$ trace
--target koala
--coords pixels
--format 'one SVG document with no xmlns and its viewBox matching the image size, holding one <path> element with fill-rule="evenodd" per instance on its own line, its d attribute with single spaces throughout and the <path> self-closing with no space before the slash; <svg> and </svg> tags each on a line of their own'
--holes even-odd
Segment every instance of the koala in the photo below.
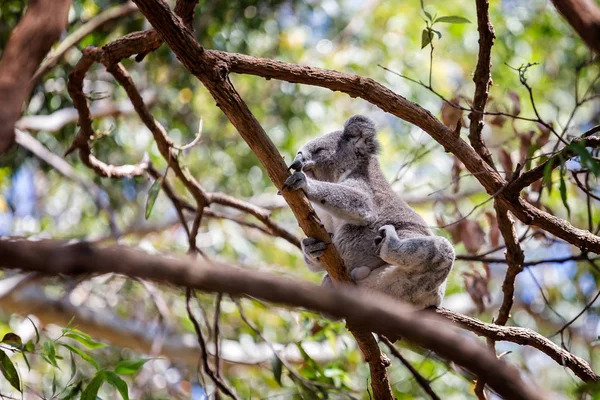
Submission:
<svg viewBox="0 0 600 400">
<path fill-rule="evenodd" d="M 296 170 L 285 182 L 283 189 L 291 191 L 300 190 L 304 191 L 331 237 L 332 242 L 340 253 L 353 280 L 361 287 L 380 292 L 412 304 L 418 309 L 440 305 L 445 291 L 446 281 L 453 264 L 455 255 L 453 247 L 447 239 L 434 235 L 420 216 L 394 193 L 381 170 L 378 159 L 379 144 L 374 123 L 366 116 L 354 115 L 346 121 L 342 130 L 332 132 L 310 141 L 300 148 L 290 168 Z M 319 261 L 328 244 L 309 237 L 302 240 L 302 250 L 305 262 L 310 270 L 316 272 L 325 270 Z M 327 274 L 321 285 L 332 285 Z"/>
</svg>

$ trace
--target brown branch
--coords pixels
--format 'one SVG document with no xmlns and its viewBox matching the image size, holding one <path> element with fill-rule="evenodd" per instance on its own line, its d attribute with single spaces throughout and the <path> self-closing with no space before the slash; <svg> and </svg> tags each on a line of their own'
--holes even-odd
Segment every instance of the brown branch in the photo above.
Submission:
<svg viewBox="0 0 600 400">
<path fill-rule="evenodd" d="M 515 399 L 540 399 L 549 398 L 540 389 L 524 382 L 515 368 L 499 360 L 479 343 L 469 339 L 449 326 L 443 319 L 430 312 L 419 312 L 404 304 L 377 293 L 365 293 L 350 285 L 340 285 L 340 289 L 336 290 L 274 276 L 257 271 L 237 268 L 213 261 L 209 262 L 199 259 L 157 256 L 118 246 L 102 247 L 83 242 L 72 244 L 50 240 L 34 241 L 6 238 L 0 240 L 0 268 L 18 268 L 25 271 L 38 271 L 52 275 L 83 275 L 113 272 L 129 276 L 193 288 L 208 292 L 221 292 L 233 295 L 247 295 L 268 301 L 342 317 L 360 326 L 369 326 L 381 333 L 397 333 L 408 341 L 429 349 L 486 379 L 490 387 L 506 398 Z M 569 360 L 569 353 L 559 349 L 565 360 Z M 500 328 L 495 331 L 500 335 L 508 328 Z"/>
<path fill-rule="evenodd" d="M 278 150 L 251 112 L 227 77 L 227 69 L 220 59 L 202 48 L 194 39 L 189 30 L 185 29 L 181 21 L 173 15 L 164 1 L 153 2 L 148 0 L 141 0 L 136 3 L 144 15 L 182 62 L 207 88 L 219 106 L 264 166 L 270 178 L 280 191 L 289 174 L 288 170 Z M 389 399 L 393 397 L 386 370 L 388 364 L 371 333 L 352 331 L 370 367 L 374 396 L 379 399 Z M 283 195 L 306 235 L 327 243 L 331 242 L 330 238 L 304 194 L 296 192 L 287 192 L 283 191 Z M 342 259 L 334 247 L 330 244 L 320 260 L 332 278 L 338 282 L 347 282 L 351 281 Z"/>
<path fill-rule="evenodd" d="M 55 66 L 69 49 L 76 45 L 88 35 L 104 26 L 121 18 L 132 14 L 137 11 L 137 7 L 132 2 L 128 2 L 122 5 L 113 7 L 106 10 L 92 18 L 64 39 L 44 60 L 31 79 L 32 85 L 36 84 L 38 80 Z"/>
<path fill-rule="evenodd" d="M 67 25 L 67 17 L 70 4 L 70 0 L 30 0 L 24 15 L 19 23 L 12 33 L 0 60 L 0 156 L 15 142 L 14 126 L 20 115 L 23 104 L 30 94 L 32 87 L 30 80 L 40 63 Z"/>
<path fill-rule="evenodd" d="M 384 336 L 380 336 L 380 340 L 385 344 L 393 355 L 400 360 L 400 361 L 410 372 L 413 376 L 417 382 L 422 388 L 429 396 L 433 400 L 440 400 L 439 396 L 434 392 L 430 385 L 430 381 L 423 377 L 402 355 L 399 351 L 389 339 Z"/>
<path fill-rule="evenodd" d="M 507 270 L 502 287 L 503 295 L 503 302 L 498 312 L 498 316 L 493 322 L 498 325 L 506 325 L 513 305 L 516 276 L 523 270 L 524 254 L 520 245 L 520 241 L 515 229 L 515 222 L 508 212 L 506 208 L 495 200 L 494 205 L 499 229 L 504 240 L 506 248 L 505 256 L 507 264 Z M 478 378 L 474 391 L 480 399 L 486 399 L 485 392 L 486 381 L 482 378 Z M 488 347 L 495 353 L 495 341 L 488 337 Z"/>
<path fill-rule="evenodd" d="M 479 39 L 479 51 L 477 64 L 474 75 L 473 80 L 475 84 L 475 91 L 472 108 L 474 110 L 469 114 L 470 126 L 469 138 L 471 145 L 477 152 L 490 166 L 494 166 L 491 154 L 487 148 L 482 137 L 482 130 L 485 124 L 484 117 L 485 108 L 489 93 L 489 89 L 492 84 L 491 70 L 491 49 L 493 45 L 495 37 L 494 29 L 489 17 L 489 0 L 477 0 L 476 3 Z"/>
<path fill-rule="evenodd" d="M 600 53 L 600 7 L 592 0 L 552 0 L 556 8 L 563 16 L 566 20 L 575 30 L 588 46 L 597 53 Z"/>
<path fill-rule="evenodd" d="M 581 379 L 586 382 L 595 382 L 600 380 L 600 377 L 594 372 L 586 361 L 563 349 L 545 337 L 534 331 L 527 328 L 502 326 L 494 324 L 489 324 L 467 316 L 442 308 L 438 308 L 437 313 L 460 325 L 464 328 L 480 336 L 496 341 L 506 341 L 535 348 L 547 355 L 560 365 L 564 366 L 570 369 Z"/>
<path fill-rule="evenodd" d="M 516 276 L 523 270 L 524 254 L 519 242 L 519 239 L 514 226 L 514 221 L 504 206 L 495 203 L 496 216 L 498 221 L 498 226 L 504 240 L 506 247 L 506 251 L 505 255 L 508 266 L 506 275 L 502 287 L 504 295 L 503 302 L 498 313 L 498 316 L 494 322 L 499 325 L 505 325 L 508 320 L 513 303 Z"/>
<path fill-rule="evenodd" d="M 346 93 L 353 97 L 361 97 L 382 109 L 423 129 L 447 150 L 455 154 L 476 177 L 490 195 L 498 192 L 506 183 L 502 177 L 478 156 L 476 152 L 465 141 L 455 137 L 454 133 L 433 116 L 430 112 L 400 96 L 371 79 L 339 72 L 243 55 L 203 49 L 197 45 L 189 33 L 185 34 L 176 30 L 173 35 L 182 34 L 181 38 L 175 40 L 192 41 L 180 44 L 181 58 L 192 73 L 200 73 L 202 68 L 210 70 L 210 79 L 224 79 L 223 74 L 230 72 L 247 74 L 322 87 Z M 539 226 L 550 233 L 579 247 L 600 252 L 600 238 L 587 231 L 575 228 L 567 222 L 540 210 L 521 199 L 515 200 L 501 192 L 497 198 L 522 222 Z M 100 62 L 110 64 L 135 54 L 143 54 L 156 48 L 163 42 L 154 30 L 143 32 L 135 32 L 104 46 Z"/>
<path fill-rule="evenodd" d="M 85 55 L 84 49 L 84 56 L 78 62 L 72 71 L 69 76 L 68 91 L 79 114 L 78 124 L 80 128 L 72 145 L 67 151 L 65 155 L 78 148 L 80 158 L 84 164 L 95 171 L 98 175 L 109 177 L 125 177 L 138 176 L 144 173 L 146 166 L 145 164 L 116 166 L 107 164 L 99 160 L 91 154 L 91 148 L 90 141 L 94 133 L 89 105 L 83 91 L 83 80 L 94 60 L 90 57 Z"/>
<path fill-rule="evenodd" d="M 186 307 L 187 313 L 194 327 L 198 341 L 199 346 L 201 350 L 201 356 L 203 368 L 205 372 L 211 379 L 219 390 L 220 390 L 231 398 L 237 400 L 238 398 L 234 391 L 226 385 L 224 381 L 218 376 L 212 370 L 208 362 L 208 353 L 203 335 L 199 324 L 197 320 L 194 316 L 191 309 L 191 304 L 192 290 L 188 287 L 186 290 Z"/>
<path fill-rule="evenodd" d="M 446 149 L 456 155 L 490 195 L 496 195 L 498 200 L 520 220 L 526 224 L 533 224 L 574 245 L 600 253 L 600 237 L 574 227 L 566 221 L 538 209 L 520 198 L 516 199 L 508 196 L 502 188 L 507 182 L 493 169 L 463 140 L 459 138 L 428 111 L 369 78 L 306 66 L 301 66 L 284 62 L 238 54 L 206 50 L 203 52 L 219 58 L 223 64 L 228 64 L 230 72 L 260 76 L 269 79 L 278 79 L 294 83 L 299 83 L 322 87 L 346 93 L 352 97 L 360 97 L 379 107 L 379 108 L 419 127 L 426 132 Z"/>
<path fill-rule="evenodd" d="M 541 264 L 550 263 L 565 263 L 571 261 L 582 261 L 588 259 L 586 254 L 580 254 L 571 256 L 552 258 L 529 261 L 522 262 L 523 267 L 527 267 L 534 266 Z M 503 264 L 507 263 L 506 258 L 497 258 L 487 257 L 480 255 L 474 255 L 460 254 L 455 257 L 456 260 L 471 261 L 475 261 L 485 263 L 499 263 Z M 592 261 L 600 260 L 600 256 L 596 258 L 591 258 Z"/>
</svg>

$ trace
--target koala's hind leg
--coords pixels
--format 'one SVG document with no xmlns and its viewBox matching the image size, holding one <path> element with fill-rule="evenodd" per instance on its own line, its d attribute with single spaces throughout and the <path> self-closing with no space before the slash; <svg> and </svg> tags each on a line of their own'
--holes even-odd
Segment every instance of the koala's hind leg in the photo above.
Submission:
<svg viewBox="0 0 600 400">
<path fill-rule="evenodd" d="M 400 239 L 392 225 L 386 225 L 379 229 L 379 236 L 375 241 L 380 244 L 380 258 L 390 264 L 372 271 L 371 275 L 364 280 L 360 284 L 380 291 L 413 304 L 418 308 L 440 305 L 445 289 L 445 283 L 453 264 L 455 254 L 453 247 L 447 239 L 437 236 L 426 236 Z"/>
</svg>

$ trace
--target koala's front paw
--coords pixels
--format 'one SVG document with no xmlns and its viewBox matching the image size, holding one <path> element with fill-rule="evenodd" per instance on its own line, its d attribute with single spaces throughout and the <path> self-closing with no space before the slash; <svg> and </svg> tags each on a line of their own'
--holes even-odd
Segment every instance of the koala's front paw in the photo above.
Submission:
<svg viewBox="0 0 600 400">
<path fill-rule="evenodd" d="M 290 176 L 286 179 L 282 189 L 284 191 L 294 191 L 306 188 L 306 183 L 307 179 L 305 174 L 301 171 L 296 171 Z"/>
<path fill-rule="evenodd" d="M 332 288 L 334 287 L 333 282 L 327 273 L 325 275 L 322 280 L 321 285 L 323 287 Z"/>
<path fill-rule="evenodd" d="M 327 244 L 315 238 L 308 237 L 303 239 L 302 238 L 301 246 L 303 254 L 308 258 L 312 260 L 315 260 L 323 254 L 327 247 Z"/>
<path fill-rule="evenodd" d="M 383 248 L 387 248 L 387 245 L 392 238 L 397 238 L 397 234 L 394 225 L 385 225 L 378 229 L 378 235 L 375 237 L 374 242 L 380 252 L 386 250 Z"/>
<path fill-rule="evenodd" d="M 355 282 L 365 279 L 369 276 L 371 271 L 370 268 L 364 266 L 362 267 L 356 268 L 352 270 L 350 274 L 352 278 Z"/>
<path fill-rule="evenodd" d="M 396 234 L 395 227 L 392 225 L 385 225 L 378 229 L 378 235 L 374 238 L 375 245 L 380 245 L 385 239 L 391 237 L 389 236 L 394 235 Z"/>
</svg>

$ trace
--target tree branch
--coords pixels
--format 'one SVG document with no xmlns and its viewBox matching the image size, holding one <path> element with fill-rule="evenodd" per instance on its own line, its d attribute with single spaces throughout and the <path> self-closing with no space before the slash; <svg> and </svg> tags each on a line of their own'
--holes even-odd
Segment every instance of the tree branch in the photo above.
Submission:
<svg viewBox="0 0 600 400">
<path fill-rule="evenodd" d="M 171 11 L 163 1 L 138 0 L 136 4 L 162 38 L 188 69 L 201 81 L 211 94 L 221 109 L 259 159 L 277 188 L 281 190 L 285 180 L 289 175 L 288 169 L 278 150 L 228 79 L 226 65 L 217 57 L 206 51 L 196 42 L 191 33 Z M 389 362 L 382 354 L 372 334 L 351 330 L 370 366 L 374 396 L 379 399 L 389 399 L 393 397 L 386 371 Z M 330 238 L 304 194 L 297 192 L 282 191 L 283 196 L 307 236 L 316 238 L 326 243 L 332 243 Z M 350 277 L 339 254 L 331 244 L 321 258 L 321 262 L 326 268 L 330 276 L 337 282 L 351 282 Z"/>
<path fill-rule="evenodd" d="M 484 119 L 484 114 L 492 79 L 490 71 L 491 67 L 491 50 L 495 37 L 494 30 L 489 18 L 489 0 L 477 0 L 476 3 L 479 38 L 479 51 L 477 64 L 474 75 L 473 80 L 476 86 L 473 100 L 472 111 L 469 115 L 470 123 L 470 128 L 469 138 L 471 145 L 477 152 L 489 165 L 493 167 L 493 161 L 491 155 L 484 142 L 482 136 L 482 130 L 485 124 Z"/>
<path fill-rule="evenodd" d="M 67 25 L 67 16 L 71 1 L 67 0 L 30 0 L 25 13 L 18 25 L 13 31 L 0 61 L 0 156 L 15 142 L 14 125 L 21 113 L 22 107 L 32 88 L 30 81 L 43 58 L 49 51 L 53 43 L 57 41 L 60 35 Z"/>
<path fill-rule="evenodd" d="M 596 3 L 592 0 L 552 0 L 556 8 L 590 48 L 600 55 L 600 9 Z"/>
<path fill-rule="evenodd" d="M 489 386 L 503 396 L 512 399 L 540 399 L 549 398 L 542 391 L 523 381 L 515 368 L 497 358 L 476 341 L 469 340 L 431 312 L 416 311 L 407 305 L 376 293 L 365 293 L 352 286 L 340 286 L 340 290 L 330 289 L 303 282 L 294 281 L 250 270 L 235 268 L 217 262 L 151 255 L 120 246 L 102 247 L 83 242 L 72 244 L 49 240 L 33 241 L 10 239 L 0 239 L 0 268 L 18 268 L 25 271 L 37 271 L 52 275 L 81 275 L 113 272 L 129 276 L 193 288 L 208 292 L 221 292 L 236 295 L 247 295 L 268 301 L 307 309 L 340 317 L 358 325 L 371 327 L 381 333 L 397 333 L 407 340 L 429 349 L 467 369 L 486 380 Z"/>
<path fill-rule="evenodd" d="M 545 337 L 536 332 L 526 328 L 516 327 L 507 327 L 494 324 L 485 323 L 474 318 L 459 314 L 443 308 L 438 308 L 437 313 L 444 316 L 460 325 L 464 328 L 480 336 L 497 341 L 507 341 L 518 344 L 530 346 L 539 350 L 551 358 L 560 365 L 564 366 L 570 369 L 582 380 L 588 382 L 595 382 L 600 380 L 600 377 L 594 372 L 586 361 L 561 348 Z"/>
</svg>

